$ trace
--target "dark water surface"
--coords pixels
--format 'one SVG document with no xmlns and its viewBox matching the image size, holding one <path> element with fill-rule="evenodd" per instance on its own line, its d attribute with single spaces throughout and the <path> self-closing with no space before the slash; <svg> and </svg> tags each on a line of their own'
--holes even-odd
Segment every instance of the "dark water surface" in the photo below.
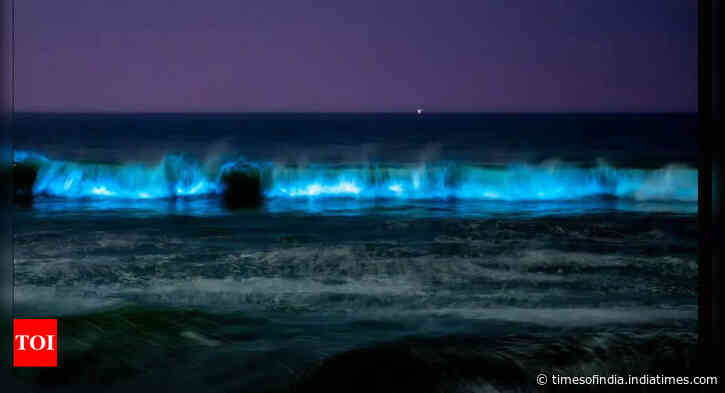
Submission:
<svg viewBox="0 0 725 393">
<path fill-rule="evenodd" d="M 201 155 L 225 152 L 244 155 L 253 160 L 280 160 L 296 162 L 324 162 L 361 161 L 395 162 L 434 159 L 496 163 L 519 161 L 533 162 L 555 158 L 567 161 L 591 162 L 597 159 L 605 159 L 618 166 L 663 166 L 674 161 L 694 165 L 696 156 L 696 114 L 445 114 L 427 113 L 421 116 L 413 114 L 293 114 L 57 114 L 21 113 L 16 116 L 15 148 L 22 150 L 38 150 L 59 158 L 97 162 L 136 160 L 158 160 L 165 154 L 179 152 Z"/>
</svg>

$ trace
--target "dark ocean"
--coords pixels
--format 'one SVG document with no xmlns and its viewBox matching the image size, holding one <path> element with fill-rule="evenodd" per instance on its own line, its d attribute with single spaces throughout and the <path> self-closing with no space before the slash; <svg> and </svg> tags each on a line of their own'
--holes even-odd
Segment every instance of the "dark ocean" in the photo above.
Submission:
<svg viewBox="0 0 725 393">
<path fill-rule="evenodd" d="M 173 391 L 334 391 L 541 392 L 534 378 L 540 373 L 567 375 L 686 375 L 691 371 L 696 335 L 696 242 L 697 184 L 695 114 L 18 114 L 14 134 L 15 162 L 37 168 L 32 203 L 15 207 L 15 310 L 17 317 L 57 317 L 61 319 L 62 368 L 15 370 L 36 391 L 126 391 L 144 386 Z M 260 177 L 262 203 L 255 208 L 229 209 L 223 202 L 225 172 L 251 167 Z M 618 391 L 616 386 L 597 386 L 594 391 Z"/>
</svg>

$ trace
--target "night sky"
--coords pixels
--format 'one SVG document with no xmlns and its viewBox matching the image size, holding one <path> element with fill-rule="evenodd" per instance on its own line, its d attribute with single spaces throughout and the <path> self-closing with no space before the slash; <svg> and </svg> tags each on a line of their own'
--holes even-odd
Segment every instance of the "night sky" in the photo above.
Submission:
<svg viewBox="0 0 725 393">
<path fill-rule="evenodd" d="M 16 0 L 16 104 L 19 111 L 256 111 L 410 111 L 422 106 L 429 111 L 644 111 L 696 111 L 697 43 L 696 1 L 632 0 L 494 0 L 414 0 L 208 0 L 171 1 L 149 0 Z"/>
</svg>

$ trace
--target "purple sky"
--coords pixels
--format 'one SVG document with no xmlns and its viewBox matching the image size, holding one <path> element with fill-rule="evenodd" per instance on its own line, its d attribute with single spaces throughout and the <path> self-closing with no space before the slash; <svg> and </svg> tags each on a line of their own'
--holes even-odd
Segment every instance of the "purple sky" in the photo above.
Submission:
<svg viewBox="0 0 725 393">
<path fill-rule="evenodd" d="M 464 0 L 381 0 L 191 0 L 187 1 L 133 0 L 24 0 L 16 2 L 16 103 L 19 111 L 412 111 L 421 105 L 429 111 L 695 111 L 697 102 L 696 75 L 696 1 L 632 0 Z"/>
</svg>

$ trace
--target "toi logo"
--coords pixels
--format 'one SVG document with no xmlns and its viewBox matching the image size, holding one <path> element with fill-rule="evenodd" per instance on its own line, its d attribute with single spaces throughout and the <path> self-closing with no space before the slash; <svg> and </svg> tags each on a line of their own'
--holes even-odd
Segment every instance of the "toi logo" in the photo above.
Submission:
<svg viewBox="0 0 725 393">
<path fill-rule="evenodd" d="M 57 328 L 57 319 L 14 319 L 13 324 L 14 337 L 13 350 L 13 367 L 57 367 L 57 349 L 58 345 Z"/>
</svg>

